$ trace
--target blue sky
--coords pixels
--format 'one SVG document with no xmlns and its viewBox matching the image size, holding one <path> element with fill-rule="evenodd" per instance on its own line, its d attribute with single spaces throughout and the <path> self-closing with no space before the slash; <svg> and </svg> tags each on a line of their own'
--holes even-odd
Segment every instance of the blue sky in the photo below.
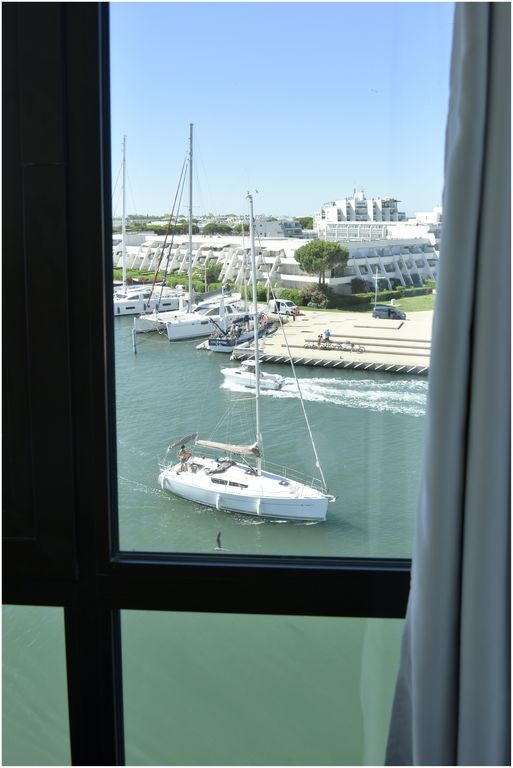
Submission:
<svg viewBox="0 0 513 768">
<path fill-rule="evenodd" d="M 127 213 L 161 214 L 170 212 L 187 149 L 189 123 L 194 123 L 194 214 L 246 213 L 246 191 L 257 189 L 254 212 L 281 215 L 312 215 L 324 202 L 342 198 L 363 187 L 367 196 L 396 196 L 409 216 L 442 202 L 444 146 L 453 15 L 453 3 L 289 2 L 190 2 L 110 3 L 113 213 L 121 215 L 119 174 L 123 133 L 127 136 Z"/>
</svg>

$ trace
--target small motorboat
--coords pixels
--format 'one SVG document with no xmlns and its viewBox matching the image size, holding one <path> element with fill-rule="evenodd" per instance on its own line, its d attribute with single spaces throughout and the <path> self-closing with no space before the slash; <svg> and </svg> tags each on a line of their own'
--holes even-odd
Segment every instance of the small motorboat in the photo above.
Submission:
<svg viewBox="0 0 513 768">
<path fill-rule="evenodd" d="M 240 366 L 236 368 L 222 368 L 221 372 L 229 382 L 252 388 L 256 387 L 255 360 L 247 360 L 242 362 Z M 281 389 L 285 380 L 281 375 L 260 371 L 259 378 L 259 385 L 260 389 L 275 390 Z"/>
</svg>

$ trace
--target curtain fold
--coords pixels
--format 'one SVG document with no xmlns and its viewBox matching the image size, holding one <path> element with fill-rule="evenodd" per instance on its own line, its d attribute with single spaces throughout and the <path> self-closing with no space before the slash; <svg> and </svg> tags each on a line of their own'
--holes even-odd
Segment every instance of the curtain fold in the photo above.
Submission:
<svg viewBox="0 0 513 768">
<path fill-rule="evenodd" d="M 510 393 L 510 258 L 510 167 L 511 23 L 509 3 L 456 3 L 450 81 L 450 98 L 445 151 L 445 180 L 440 264 L 430 372 L 424 465 L 418 503 L 410 595 L 402 643 L 401 658 L 386 755 L 386 765 L 510 765 Z"/>
</svg>

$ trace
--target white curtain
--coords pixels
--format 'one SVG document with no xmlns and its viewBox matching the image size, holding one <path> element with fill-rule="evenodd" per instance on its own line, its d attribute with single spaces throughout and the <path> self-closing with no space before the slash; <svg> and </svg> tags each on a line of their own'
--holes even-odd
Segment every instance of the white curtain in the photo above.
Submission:
<svg viewBox="0 0 513 768">
<path fill-rule="evenodd" d="M 401 659 L 387 747 L 386 765 L 510 765 L 510 516 L 509 511 L 510 453 L 510 209 L 510 93 L 510 3 L 456 3 L 450 87 L 451 91 L 446 139 L 441 259 L 433 335 L 424 466 L 417 515 L 410 597 L 402 642 Z"/>
</svg>

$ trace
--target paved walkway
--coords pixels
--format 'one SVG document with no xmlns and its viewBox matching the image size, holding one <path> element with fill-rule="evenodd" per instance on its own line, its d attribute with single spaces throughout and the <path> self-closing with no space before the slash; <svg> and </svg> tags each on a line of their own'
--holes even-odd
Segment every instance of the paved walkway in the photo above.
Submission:
<svg viewBox="0 0 513 768">
<path fill-rule="evenodd" d="M 429 368 L 433 311 L 414 312 L 408 314 L 406 320 L 388 320 L 373 318 L 371 313 L 330 312 L 316 311 L 301 313 L 294 322 L 290 317 L 284 324 L 286 340 L 281 329 L 264 339 L 260 346 L 262 357 L 267 362 L 285 362 L 283 358 L 288 358 L 287 343 L 295 364 L 332 367 L 343 367 L 427 375 Z M 326 329 L 330 330 L 333 347 L 326 349 L 317 347 L 317 339 Z M 359 347 L 364 347 L 361 352 L 336 348 L 345 342 L 352 342 Z M 250 351 L 238 350 L 232 355 L 236 359 L 242 359 L 250 355 Z M 270 315 L 274 320 L 277 315 Z"/>
</svg>

